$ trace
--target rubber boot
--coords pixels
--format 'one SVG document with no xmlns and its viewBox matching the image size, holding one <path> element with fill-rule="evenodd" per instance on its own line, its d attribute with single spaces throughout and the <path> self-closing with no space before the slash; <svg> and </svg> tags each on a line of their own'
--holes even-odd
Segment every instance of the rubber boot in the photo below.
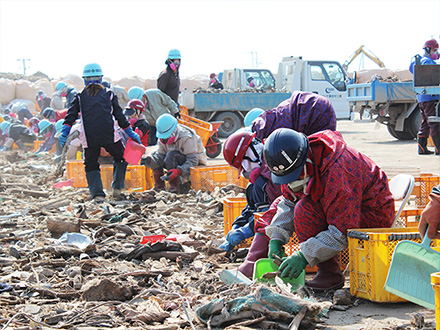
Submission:
<svg viewBox="0 0 440 330">
<path fill-rule="evenodd" d="M 95 170 L 95 171 L 88 172 L 86 173 L 86 177 L 90 194 L 91 194 L 92 199 L 94 199 L 98 197 L 102 198 L 106 196 L 104 192 L 103 187 L 100 171 L 99 170 Z"/>
<path fill-rule="evenodd" d="M 113 165 L 113 183 L 112 181 L 113 195 L 115 197 L 119 197 L 121 194 L 122 189 L 125 187 L 125 180 L 126 170 L 128 163 L 125 161 L 121 162 L 114 162 Z"/>
<path fill-rule="evenodd" d="M 433 154 L 433 152 L 428 150 L 427 146 L 428 138 L 423 136 L 419 136 L 417 137 L 418 143 L 418 154 L 421 155 L 426 155 Z"/>
<path fill-rule="evenodd" d="M 238 268 L 239 271 L 249 278 L 253 277 L 255 262 L 260 259 L 268 257 L 268 246 L 269 240 L 263 234 L 256 233 L 254 237 L 250 248 L 247 256 L 244 262 Z"/>
<path fill-rule="evenodd" d="M 178 194 L 179 193 L 180 183 L 180 178 L 178 177 L 176 178 L 168 181 L 169 183 L 168 193 L 169 192 Z"/>
<path fill-rule="evenodd" d="M 24 143 L 20 140 L 16 141 L 15 140 L 15 144 L 19 147 L 19 149 L 23 151 L 26 150 Z"/>
<path fill-rule="evenodd" d="M 440 155 L 440 135 L 438 136 L 436 136 L 432 137 L 433 142 L 435 149 L 435 155 Z"/>
<path fill-rule="evenodd" d="M 345 278 L 341 271 L 338 259 L 338 256 L 334 256 L 334 257 L 326 261 L 322 262 L 317 265 L 318 268 L 317 273 L 314 279 L 305 283 L 306 286 L 312 289 L 316 292 L 320 292 L 335 289 L 339 289 L 343 287 L 345 283 Z"/>
<path fill-rule="evenodd" d="M 153 169 L 152 172 L 153 172 L 154 182 L 154 187 L 153 189 L 158 192 L 165 189 L 165 184 L 163 180 L 161 178 L 164 174 L 163 169 Z"/>
</svg>

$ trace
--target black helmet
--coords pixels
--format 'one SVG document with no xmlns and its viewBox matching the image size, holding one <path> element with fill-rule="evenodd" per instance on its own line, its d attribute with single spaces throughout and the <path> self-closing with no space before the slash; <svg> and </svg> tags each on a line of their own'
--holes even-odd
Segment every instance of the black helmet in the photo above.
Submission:
<svg viewBox="0 0 440 330">
<path fill-rule="evenodd" d="M 276 184 L 286 184 L 297 180 L 300 176 L 307 158 L 309 150 L 309 142 L 307 137 L 303 134 L 287 128 L 279 128 L 271 133 L 265 142 L 263 152 L 265 160 L 271 172 L 272 181 Z"/>
<path fill-rule="evenodd" d="M 111 88 L 111 86 L 110 82 L 103 80 L 101 84 L 105 87 L 107 88 Z"/>
<path fill-rule="evenodd" d="M 47 108 L 43 110 L 43 117 L 48 119 L 53 118 L 55 119 L 55 110 L 53 108 L 47 107 Z"/>
</svg>

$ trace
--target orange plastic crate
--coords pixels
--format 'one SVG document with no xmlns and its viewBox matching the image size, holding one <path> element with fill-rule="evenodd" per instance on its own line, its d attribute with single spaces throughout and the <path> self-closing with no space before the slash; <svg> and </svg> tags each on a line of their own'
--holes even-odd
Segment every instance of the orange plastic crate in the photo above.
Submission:
<svg viewBox="0 0 440 330">
<path fill-rule="evenodd" d="M 427 205 L 429 201 L 428 197 L 434 187 L 440 185 L 440 177 L 430 173 L 424 173 L 419 176 L 415 178 L 415 183 L 412 195 L 415 195 L 415 200 L 416 204 L 419 208 L 423 208 Z"/>
<path fill-rule="evenodd" d="M 196 190 L 213 191 L 216 187 L 220 188 L 230 184 L 234 184 L 241 187 L 245 188 L 248 184 L 248 180 L 239 175 L 238 170 L 226 164 L 227 165 L 204 166 L 190 167 L 191 185 L 192 189 Z"/>
<path fill-rule="evenodd" d="M 149 189 L 147 181 L 146 168 L 142 165 L 128 165 L 127 167 L 125 185 L 125 189 L 139 189 L 143 191 Z M 73 187 L 82 188 L 87 186 L 87 182 L 84 169 L 84 165 L 82 160 L 73 160 L 66 163 L 67 175 L 67 179 L 74 178 Z M 111 189 L 111 184 L 113 180 L 113 165 L 101 165 L 100 167 L 103 186 L 107 190 Z"/>
<path fill-rule="evenodd" d="M 35 140 L 33 144 L 34 152 L 37 152 L 39 149 L 42 143 L 43 145 L 44 141 L 45 140 Z M 56 145 L 55 143 L 49 152 L 51 154 L 56 152 Z"/>
<path fill-rule="evenodd" d="M 201 139 L 204 146 L 206 146 L 208 140 L 211 135 L 213 128 L 212 130 L 212 125 L 208 122 L 206 122 L 197 118 L 181 113 L 181 117 L 182 118 L 178 119 L 179 124 L 181 124 L 191 128 L 195 130 L 197 135 L 199 135 Z"/>
</svg>

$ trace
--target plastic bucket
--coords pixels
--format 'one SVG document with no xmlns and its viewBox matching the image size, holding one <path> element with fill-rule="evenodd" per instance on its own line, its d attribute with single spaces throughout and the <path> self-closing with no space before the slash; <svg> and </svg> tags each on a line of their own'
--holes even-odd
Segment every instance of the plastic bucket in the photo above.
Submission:
<svg viewBox="0 0 440 330">
<path fill-rule="evenodd" d="M 127 142 L 124 153 L 124 159 L 130 164 L 134 165 L 138 165 L 142 156 L 145 152 L 146 151 L 146 147 L 138 143 L 131 139 L 130 138 Z"/>
</svg>

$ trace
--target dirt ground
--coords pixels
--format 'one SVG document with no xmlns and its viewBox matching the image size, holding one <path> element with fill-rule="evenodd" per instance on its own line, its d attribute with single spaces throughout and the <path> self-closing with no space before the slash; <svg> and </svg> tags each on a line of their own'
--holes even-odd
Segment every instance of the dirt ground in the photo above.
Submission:
<svg viewBox="0 0 440 330">
<path fill-rule="evenodd" d="M 398 141 L 388 133 L 386 126 L 367 120 L 356 119 L 352 121 L 344 120 L 338 122 L 337 127 L 348 144 L 370 157 L 391 177 L 400 173 L 408 173 L 416 176 L 422 173 L 440 174 L 440 157 L 432 155 L 418 156 L 417 151 L 417 144 L 415 140 L 409 141 Z M 435 322 L 435 312 L 411 303 L 376 303 L 360 298 L 354 298 L 354 306 L 345 311 L 339 311 L 331 310 L 328 314 L 328 318 L 323 325 L 326 330 L 394 329 L 396 325 L 409 324 L 414 314 L 419 313 L 425 317 L 425 322 Z M 209 162 L 216 163 L 223 163 L 224 159 L 220 156 Z M 350 289 L 349 275 L 344 288 Z"/>
</svg>

